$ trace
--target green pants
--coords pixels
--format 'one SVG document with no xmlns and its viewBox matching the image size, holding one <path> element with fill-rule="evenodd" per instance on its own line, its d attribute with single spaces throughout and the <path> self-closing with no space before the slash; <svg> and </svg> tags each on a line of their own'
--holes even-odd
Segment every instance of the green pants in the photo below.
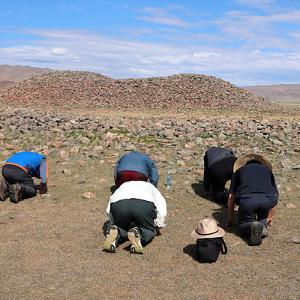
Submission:
<svg viewBox="0 0 300 300">
<path fill-rule="evenodd" d="M 154 238 L 156 230 L 154 222 L 157 216 L 156 209 L 155 205 L 151 202 L 143 200 L 137 199 L 125 199 L 111 204 L 110 211 L 113 218 L 113 224 L 117 226 L 119 230 L 119 235 L 118 243 L 120 244 L 127 240 L 127 234 L 130 228 L 138 227 L 141 237 L 141 241 L 142 245 L 146 245 Z"/>
</svg>

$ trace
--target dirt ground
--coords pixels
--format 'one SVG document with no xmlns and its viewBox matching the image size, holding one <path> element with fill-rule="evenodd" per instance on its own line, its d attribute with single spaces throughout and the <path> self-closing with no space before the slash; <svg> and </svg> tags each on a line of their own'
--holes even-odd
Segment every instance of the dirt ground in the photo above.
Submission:
<svg viewBox="0 0 300 300">
<path fill-rule="evenodd" d="M 159 189 L 166 198 L 168 206 L 167 227 L 146 248 L 143 256 L 130 254 L 128 244 L 121 245 L 115 254 L 101 252 L 101 246 L 104 240 L 101 228 L 105 218 L 105 210 L 110 194 L 110 188 L 113 184 L 113 167 L 117 158 L 109 157 L 81 160 L 74 156 L 66 163 L 60 161 L 53 153 L 49 155 L 50 171 L 49 193 L 45 196 L 39 196 L 21 202 L 16 205 L 8 200 L 0 203 L 0 299 L 161 299 L 300 299 L 299 244 L 292 242 L 292 238 L 300 238 L 299 224 L 300 170 L 293 170 L 282 173 L 274 174 L 282 186 L 286 185 L 280 199 L 269 236 L 259 247 L 249 247 L 237 234 L 236 228 L 229 230 L 224 237 L 229 250 L 227 256 L 221 254 L 216 264 L 200 264 L 195 259 L 195 241 L 191 239 L 190 234 L 198 221 L 205 216 L 213 216 L 221 226 L 225 223 L 226 210 L 221 206 L 198 195 L 200 175 L 191 173 L 183 167 L 174 176 L 174 186 L 170 191 L 165 188 L 164 184 L 167 171 L 166 167 L 159 167 L 160 178 Z M 87 200 L 81 196 L 85 192 L 95 193 L 96 197 Z M 62 167 L 67 167 L 70 171 L 69 175 L 61 174 Z M 287 203 L 293 203 L 297 208 L 288 208 Z M 203 153 L 200 153 L 196 156 L 201 161 Z M 163 150 L 167 157 L 169 150 Z"/>
</svg>

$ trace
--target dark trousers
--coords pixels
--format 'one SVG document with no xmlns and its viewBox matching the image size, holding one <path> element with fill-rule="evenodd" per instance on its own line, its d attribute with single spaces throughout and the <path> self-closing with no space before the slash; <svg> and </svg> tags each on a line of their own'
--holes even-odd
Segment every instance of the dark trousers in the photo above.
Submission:
<svg viewBox="0 0 300 300">
<path fill-rule="evenodd" d="M 155 226 L 154 221 L 157 215 L 155 205 L 151 202 L 143 200 L 137 199 L 127 199 L 112 203 L 111 202 L 110 211 L 113 219 L 113 223 L 119 228 L 119 232 L 120 236 L 118 240 L 119 244 L 127 240 L 128 234 L 129 229 L 133 227 L 138 227 L 141 237 L 141 241 L 142 245 L 146 245 L 154 238 L 156 230 Z"/>
<path fill-rule="evenodd" d="M 239 206 L 239 211 L 238 209 L 239 217 L 239 230 L 242 235 L 247 236 L 251 235 L 251 222 L 257 221 L 265 225 L 267 224 L 267 219 L 269 211 L 272 208 L 277 204 L 278 200 L 278 195 L 274 195 L 258 193 L 249 194 L 243 195 L 238 198 Z"/>
<path fill-rule="evenodd" d="M 206 155 L 204 157 L 204 172 L 203 183 L 205 190 L 210 190 L 211 189 L 214 201 L 224 204 L 227 203 L 228 196 L 228 192 L 225 188 L 226 182 L 231 179 L 233 172 L 233 166 L 235 159 L 234 157 L 229 157 L 214 163 L 209 167 Z"/>
<path fill-rule="evenodd" d="M 2 169 L 2 174 L 5 180 L 10 184 L 14 184 L 19 183 L 21 187 L 21 198 L 24 199 L 33 197 L 37 195 L 37 191 L 34 184 L 32 177 L 26 172 L 22 169 L 16 166 L 12 165 L 4 165 Z"/>
</svg>

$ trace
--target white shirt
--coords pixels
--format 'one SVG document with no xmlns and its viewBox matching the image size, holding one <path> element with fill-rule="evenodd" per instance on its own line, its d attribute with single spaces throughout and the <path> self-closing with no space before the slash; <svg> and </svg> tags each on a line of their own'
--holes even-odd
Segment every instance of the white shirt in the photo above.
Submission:
<svg viewBox="0 0 300 300">
<path fill-rule="evenodd" d="M 106 211 L 111 220 L 110 209 L 110 204 L 123 200 L 128 199 L 139 199 L 151 202 L 154 204 L 157 210 L 157 217 L 154 221 L 156 226 L 161 228 L 166 226 L 165 223 L 165 219 L 167 215 L 167 208 L 166 201 L 157 188 L 148 182 L 142 181 L 130 181 L 124 183 L 111 195 Z"/>
</svg>

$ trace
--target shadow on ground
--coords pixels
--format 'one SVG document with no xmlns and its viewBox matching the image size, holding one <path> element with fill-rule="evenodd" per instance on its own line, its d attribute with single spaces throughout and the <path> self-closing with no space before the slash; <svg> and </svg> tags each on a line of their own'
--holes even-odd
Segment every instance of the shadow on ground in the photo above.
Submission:
<svg viewBox="0 0 300 300">
<path fill-rule="evenodd" d="M 226 227 L 227 225 L 227 210 L 228 209 L 220 207 L 222 208 L 215 209 L 213 213 L 212 211 L 212 217 L 217 221 L 218 225 L 219 226 L 226 230 L 227 233 L 231 233 L 237 235 L 235 236 L 240 236 L 238 230 L 237 226 L 233 225 L 228 226 L 230 227 Z M 234 218 L 237 225 L 238 216 L 237 212 L 235 210 L 234 214 Z"/>
<path fill-rule="evenodd" d="M 190 244 L 184 247 L 183 250 L 184 253 L 189 255 L 189 256 L 193 258 L 193 260 L 197 261 L 196 252 L 196 244 L 194 243 L 195 244 Z"/>
<path fill-rule="evenodd" d="M 192 183 L 191 186 L 195 193 L 197 195 L 201 197 L 211 201 L 214 202 L 213 198 L 211 193 L 206 191 L 203 186 L 203 181 L 199 181 L 198 183 Z"/>
</svg>

